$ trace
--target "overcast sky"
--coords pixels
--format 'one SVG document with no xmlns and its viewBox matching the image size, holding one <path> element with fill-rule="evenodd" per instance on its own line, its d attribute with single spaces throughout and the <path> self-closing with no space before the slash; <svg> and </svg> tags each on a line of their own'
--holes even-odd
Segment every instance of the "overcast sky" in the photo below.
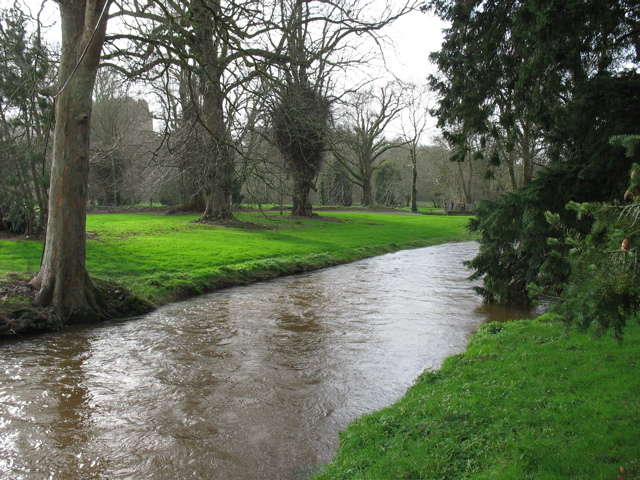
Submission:
<svg viewBox="0 0 640 480">
<path fill-rule="evenodd" d="M 425 85 L 428 74 L 435 73 L 436 69 L 429 61 L 429 54 L 440 49 L 443 38 L 443 30 L 447 25 L 434 15 L 415 11 L 402 17 L 389 27 L 386 33 L 396 43 L 396 48 L 386 53 L 388 67 L 397 78 L 420 85 Z M 422 139 L 422 143 L 430 143 L 430 138 L 437 135 L 436 125 L 436 119 L 430 117 L 427 131 Z M 386 134 L 391 136 L 402 134 L 402 126 L 400 122 L 394 122 Z M 433 95 L 429 95 L 428 104 L 429 108 L 434 105 L 435 99 Z"/>
<path fill-rule="evenodd" d="M 386 33 L 397 45 L 397 56 L 391 51 L 388 55 L 391 66 L 395 63 L 398 70 L 395 74 L 403 80 L 412 81 L 416 83 L 422 83 L 428 74 L 433 72 L 433 68 L 428 61 L 428 57 L 431 52 L 439 50 L 443 39 L 442 30 L 447 25 L 432 14 L 427 14 L 414 11 L 402 17 L 389 27 Z"/>
</svg>

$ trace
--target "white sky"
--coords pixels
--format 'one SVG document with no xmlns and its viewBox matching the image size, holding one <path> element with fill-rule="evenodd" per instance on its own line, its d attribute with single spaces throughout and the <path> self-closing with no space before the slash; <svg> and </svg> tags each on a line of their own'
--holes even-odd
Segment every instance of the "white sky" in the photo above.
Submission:
<svg viewBox="0 0 640 480">
<path fill-rule="evenodd" d="M 434 72 L 434 67 L 430 64 L 428 57 L 431 52 L 439 50 L 443 39 L 442 30 L 446 27 L 445 23 L 433 15 L 414 11 L 402 17 L 384 31 L 397 45 L 396 52 L 389 51 L 387 55 L 390 68 L 396 76 L 403 80 L 420 84 L 425 82 L 427 75 Z"/>
<path fill-rule="evenodd" d="M 440 49 L 443 38 L 443 30 L 447 25 L 434 15 L 414 11 L 402 17 L 389 27 L 385 34 L 389 36 L 396 45 L 396 49 L 389 49 L 386 53 L 388 67 L 392 74 L 401 80 L 425 86 L 428 75 L 436 72 L 436 68 L 429 60 L 429 54 Z M 424 144 L 430 143 L 430 138 L 437 134 L 436 118 L 429 118 L 427 128 L 420 142 Z M 391 137 L 402 133 L 402 122 L 399 120 L 391 124 L 387 130 L 387 135 Z M 430 94 L 427 103 L 429 107 L 433 107 L 435 97 Z"/>
</svg>

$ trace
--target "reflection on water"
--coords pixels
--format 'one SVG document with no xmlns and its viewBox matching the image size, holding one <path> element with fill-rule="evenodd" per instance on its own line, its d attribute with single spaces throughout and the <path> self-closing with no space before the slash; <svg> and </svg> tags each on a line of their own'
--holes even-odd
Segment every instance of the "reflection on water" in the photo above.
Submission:
<svg viewBox="0 0 640 480">
<path fill-rule="evenodd" d="M 401 252 L 317 272 L 228 290 L 168 306 L 138 319 L 91 328 L 82 328 L 1 345 L 0 374 L 0 477 L 16 479 L 299 479 L 319 465 L 329 461 L 337 446 L 337 432 L 355 417 L 395 402 L 423 369 L 438 367 L 445 357 L 463 350 L 472 331 L 497 309 L 483 306 L 466 279 L 468 272 L 460 263 L 476 254 L 476 244 L 466 242 Z"/>
<path fill-rule="evenodd" d="M 502 305 L 481 303 L 475 308 L 475 312 L 486 317 L 484 321 L 489 322 L 495 321 L 500 322 L 504 322 L 515 319 L 527 319 L 534 318 L 544 313 L 546 307 L 543 305 L 529 309 L 512 305 Z"/>
</svg>

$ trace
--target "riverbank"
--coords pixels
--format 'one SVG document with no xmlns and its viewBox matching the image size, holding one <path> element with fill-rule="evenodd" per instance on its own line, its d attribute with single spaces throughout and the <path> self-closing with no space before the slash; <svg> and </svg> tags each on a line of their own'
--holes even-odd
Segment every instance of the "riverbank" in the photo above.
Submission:
<svg viewBox="0 0 640 480">
<path fill-rule="evenodd" d="M 529 479 L 534 480 L 599 479 L 640 480 L 640 326 L 631 321 L 621 346 L 608 334 L 601 338 L 574 332 L 565 337 L 561 325 L 548 315 L 536 320 L 484 324 L 472 338 L 465 352 L 447 359 L 439 371 L 423 373 L 402 399 L 393 406 L 357 419 L 340 436 L 340 448 L 332 463 L 315 476 L 313 480 L 358 479 Z"/>
<path fill-rule="evenodd" d="M 196 222 L 198 216 L 139 213 L 87 215 L 87 269 L 98 285 L 105 304 L 105 318 L 119 318 L 137 314 L 169 302 L 227 287 L 328 267 L 407 248 L 415 248 L 472 238 L 465 229 L 468 219 L 433 216 L 351 212 L 330 212 L 310 219 L 290 218 L 274 212 L 243 212 L 233 221 L 215 224 Z M 17 240 L 0 240 L 0 324 L 6 333 L 21 333 L 20 325 L 27 325 L 24 329 L 43 330 L 55 328 L 45 309 L 36 308 L 28 281 L 38 271 L 43 246 L 41 241 L 22 238 Z"/>
</svg>

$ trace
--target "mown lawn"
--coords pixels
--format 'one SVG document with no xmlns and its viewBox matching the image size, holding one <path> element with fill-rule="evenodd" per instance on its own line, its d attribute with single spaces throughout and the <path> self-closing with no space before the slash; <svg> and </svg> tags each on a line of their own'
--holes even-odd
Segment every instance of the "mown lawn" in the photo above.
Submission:
<svg viewBox="0 0 640 480">
<path fill-rule="evenodd" d="M 344 479 L 397 479 L 554 480 L 601 479 L 640 480 L 640 328 L 636 321 L 628 328 L 621 346 L 609 335 L 599 338 L 575 332 L 566 337 L 558 324 L 551 321 L 534 320 L 483 325 L 472 339 L 466 352 L 448 359 L 439 371 L 423 373 L 401 401 L 391 407 L 358 419 L 341 435 L 341 447 L 333 462 L 313 480 Z"/>
<path fill-rule="evenodd" d="M 240 283 L 337 264 L 400 249 L 425 246 L 470 238 L 465 228 L 467 218 L 363 213 L 325 213 L 319 219 L 307 220 L 290 219 L 272 212 L 262 213 L 242 213 L 238 222 L 225 226 L 194 223 L 198 216 L 168 216 L 149 214 L 111 214 L 87 215 L 87 268 L 92 276 L 125 285 L 135 294 L 157 303 L 162 303 L 189 294 L 193 294 L 232 284 Z M 38 271 L 42 252 L 42 241 L 0 241 L 0 277 L 12 273 L 28 276 Z"/>
</svg>

